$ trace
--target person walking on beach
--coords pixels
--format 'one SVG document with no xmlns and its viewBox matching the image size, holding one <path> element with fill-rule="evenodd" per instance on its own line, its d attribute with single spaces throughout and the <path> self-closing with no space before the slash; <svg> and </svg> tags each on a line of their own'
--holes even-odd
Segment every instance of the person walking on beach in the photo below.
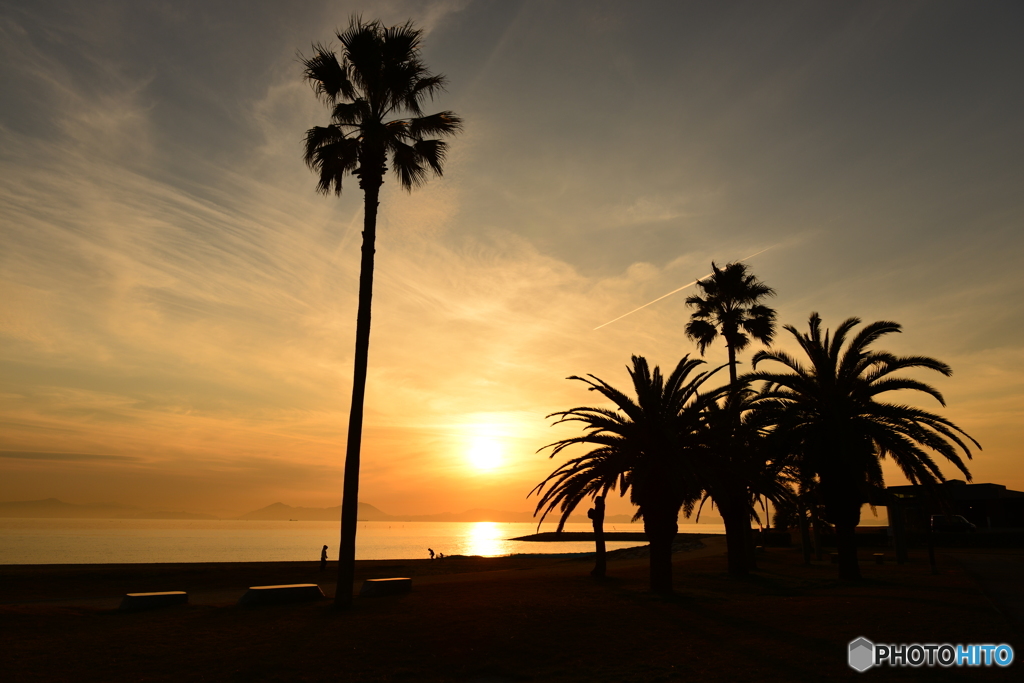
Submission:
<svg viewBox="0 0 1024 683">
<path fill-rule="evenodd" d="M 325 571 L 328 557 L 327 556 L 328 546 L 324 545 L 321 552 L 320 563 L 320 570 L 321 572 Z"/>
<path fill-rule="evenodd" d="M 430 557 L 430 560 L 434 560 L 435 556 L 435 552 L 430 548 L 428 548 L 428 552 Z"/>
</svg>

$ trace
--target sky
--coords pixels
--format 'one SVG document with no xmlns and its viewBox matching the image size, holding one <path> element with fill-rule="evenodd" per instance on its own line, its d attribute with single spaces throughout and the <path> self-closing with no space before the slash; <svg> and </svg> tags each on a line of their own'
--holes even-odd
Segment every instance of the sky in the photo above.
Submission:
<svg viewBox="0 0 1024 683">
<path fill-rule="evenodd" d="M 983 444 L 970 464 L 974 480 L 1024 489 L 1024 194 L 1024 6 L 1014 2 L 515 2 L 511 1 L 251 2 L 0 0 L 0 473 L 0 501 L 59 498 L 72 503 L 106 502 L 230 515 L 278 502 L 315 508 L 339 505 L 353 355 L 362 198 L 353 182 L 340 198 L 315 193 L 316 178 L 302 162 L 303 133 L 329 117 L 302 76 L 300 60 L 317 43 L 332 45 L 355 13 L 391 25 L 411 20 L 424 31 L 422 58 L 449 85 L 427 111 L 453 110 L 465 120 L 465 132 L 452 140 L 444 176 L 409 194 L 387 179 L 380 209 L 360 499 L 394 515 L 475 509 L 531 510 L 530 490 L 561 462 L 537 450 L 576 431 L 552 426 L 547 414 L 596 401 L 572 376 L 590 373 L 624 388 L 631 354 L 668 368 L 697 350 L 684 334 L 687 289 L 596 330 L 600 325 L 709 273 L 711 264 L 746 259 L 755 276 L 775 289 L 779 322 L 805 330 L 811 311 L 833 328 L 847 317 L 900 322 L 904 331 L 878 344 L 892 352 L 933 356 L 953 366 L 953 377 L 921 374 L 945 395 L 947 408 L 913 393 L 893 399 L 939 411 Z M 775 347 L 793 350 L 790 334 L 781 330 Z M 724 347 L 713 346 L 705 360 L 723 363 Z M 613 500 L 609 513 L 629 512 L 626 502 Z M 887 465 L 887 484 L 906 483 Z"/>
</svg>

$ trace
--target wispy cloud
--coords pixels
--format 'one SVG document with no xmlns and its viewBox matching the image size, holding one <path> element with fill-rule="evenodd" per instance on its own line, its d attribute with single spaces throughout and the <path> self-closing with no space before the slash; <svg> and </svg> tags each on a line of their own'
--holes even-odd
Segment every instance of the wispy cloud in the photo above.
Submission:
<svg viewBox="0 0 1024 683">
<path fill-rule="evenodd" d="M 130 456 L 108 455 L 101 454 L 81 453 L 13 451 L 0 450 L 0 458 L 22 459 L 29 460 L 70 461 L 120 461 L 124 462 L 139 460 Z"/>
<path fill-rule="evenodd" d="M 985 61 L 989 43 L 1019 53 L 995 7 L 974 17 L 992 33 L 984 45 L 965 32 L 961 71 L 935 70 L 948 61 L 932 30 L 909 10 L 818 8 L 814 17 L 764 13 L 741 20 L 717 6 L 695 14 L 640 2 L 629 14 L 581 3 L 505 7 L 460 2 L 327 3 L 251 10 L 245 26 L 224 22 L 224 8 L 141 7 L 111 2 L 93 16 L 79 6 L 54 2 L 50 16 L 30 7 L 0 11 L 0 72 L 11 87 L 0 108 L 0 374 L 0 449 L 68 457 L 5 456 L 0 498 L 57 495 L 46 487 L 159 496 L 167 507 L 222 497 L 224 506 L 246 509 L 272 502 L 336 504 L 347 419 L 363 199 L 354 183 L 341 198 L 317 196 L 299 146 L 305 129 L 328 119 L 305 83 L 294 52 L 331 36 L 355 12 L 393 24 L 412 18 L 425 28 L 431 66 L 452 78 L 452 91 L 435 102 L 467 117 L 467 131 L 454 142 L 445 177 L 410 195 L 386 182 L 379 225 L 363 488 L 367 500 L 400 512 L 476 505 L 524 509 L 524 494 L 555 465 L 536 449 L 559 437 L 543 415 L 593 399 L 566 376 L 590 372 L 621 385 L 632 352 L 667 366 L 696 349 L 685 339 L 685 298 L 664 294 L 764 245 L 783 243 L 754 262 L 755 273 L 778 291 L 779 320 L 801 326 L 815 309 L 832 325 L 850 315 L 905 323 L 894 350 L 938 355 L 959 373 L 941 386 L 951 400 L 949 413 L 987 445 L 977 471 L 1019 458 L 1015 413 L 1024 318 L 1005 302 L 1019 299 L 1021 138 L 1016 91 L 1022 60 Z M 496 476 L 466 467 L 470 437 L 485 427 L 506 443 L 506 465 Z M 706 360 L 719 364 L 725 352 L 712 347 Z"/>
</svg>

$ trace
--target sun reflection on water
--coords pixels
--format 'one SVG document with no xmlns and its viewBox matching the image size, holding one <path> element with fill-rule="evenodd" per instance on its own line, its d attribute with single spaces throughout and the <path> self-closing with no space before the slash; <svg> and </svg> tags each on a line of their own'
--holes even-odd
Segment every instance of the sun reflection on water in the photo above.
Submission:
<svg viewBox="0 0 1024 683">
<path fill-rule="evenodd" d="M 510 552 L 506 538 L 500 524 L 493 522 L 476 522 L 470 530 L 464 554 L 468 555 L 491 556 L 505 555 Z"/>
</svg>

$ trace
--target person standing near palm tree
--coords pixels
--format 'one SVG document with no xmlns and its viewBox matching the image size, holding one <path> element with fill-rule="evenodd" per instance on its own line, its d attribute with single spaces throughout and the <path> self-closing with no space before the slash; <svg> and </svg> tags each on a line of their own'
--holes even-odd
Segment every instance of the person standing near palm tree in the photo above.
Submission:
<svg viewBox="0 0 1024 683">
<path fill-rule="evenodd" d="M 306 132 L 304 160 L 319 177 L 317 192 L 341 195 L 343 178 L 352 173 L 364 195 L 364 220 L 359 286 L 353 383 L 344 474 L 338 580 L 335 604 L 341 608 L 352 604 L 362 423 L 368 358 L 376 226 L 380 190 L 389 162 L 402 187 L 408 191 L 424 182 L 430 172 L 441 176 L 448 144 L 438 138 L 453 135 L 462 129 L 462 120 L 450 111 L 427 115 L 422 110 L 423 103 L 444 89 L 445 77 L 431 74 L 418 56 L 422 32 L 410 23 L 387 28 L 378 21 L 364 23 L 361 18 L 354 18 L 346 31 L 336 33 L 341 45 L 341 60 L 323 45 L 314 45 L 312 57 L 302 59 L 304 75 L 318 96 L 331 110 L 331 122 L 325 127 L 315 126 Z"/>
<path fill-rule="evenodd" d="M 783 372 L 755 372 L 748 376 L 751 381 L 765 381 L 766 387 L 759 401 L 782 411 L 778 427 L 797 448 L 801 479 L 817 479 L 816 487 L 824 507 L 826 520 L 836 526 L 840 578 L 859 579 L 855 531 L 871 489 L 884 487 L 881 461 L 889 456 L 912 483 L 932 486 L 945 478 L 929 452 L 942 456 L 971 480 L 971 476 L 959 453 L 972 457 L 967 441 L 980 449 L 980 444 L 949 420 L 920 408 L 877 400 L 885 392 L 911 389 L 931 396 L 945 407 L 941 392 L 929 385 L 894 373 L 919 367 L 950 376 L 951 370 L 947 364 L 926 356 L 897 356 L 889 352 L 869 350 L 870 345 L 885 335 L 902 331 L 898 323 L 881 320 L 864 327 L 842 348 L 860 320 L 852 317 L 840 324 L 833 337 L 821 328 L 821 318 L 814 312 L 810 317 L 808 334 L 786 326 L 806 355 L 809 365 L 782 351 L 759 351 L 751 361 L 754 367 L 767 361 L 783 366 Z"/>
<path fill-rule="evenodd" d="M 719 427 L 732 433 L 732 438 L 727 438 L 717 456 L 723 470 L 717 489 L 712 495 L 719 507 L 726 525 L 729 550 L 729 572 L 734 575 L 746 575 L 748 566 L 754 566 L 753 541 L 750 523 L 750 503 L 749 484 L 740 473 L 751 468 L 743 460 L 757 455 L 738 445 L 742 423 L 740 395 L 742 391 L 737 372 L 737 355 L 748 347 L 752 338 L 766 345 L 771 345 L 775 330 L 776 311 L 762 304 L 762 300 L 775 294 L 774 290 L 758 280 L 742 262 L 729 263 L 721 269 L 712 261 L 713 274 L 696 282 L 702 294 L 688 297 L 685 303 L 694 309 L 685 329 L 687 337 L 696 342 L 701 354 L 721 336 L 727 348 L 730 380 L 730 398 L 727 403 L 733 410 L 727 424 Z"/>
</svg>

